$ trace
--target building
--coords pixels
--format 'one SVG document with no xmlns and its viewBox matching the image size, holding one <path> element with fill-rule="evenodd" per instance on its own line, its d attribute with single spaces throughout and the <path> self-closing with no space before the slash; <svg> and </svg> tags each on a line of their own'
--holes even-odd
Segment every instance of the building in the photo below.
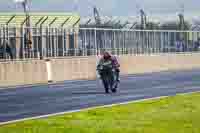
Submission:
<svg viewBox="0 0 200 133">
<path fill-rule="evenodd" d="M 6 47 L 10 47 L 12 52 L 13 58 L 31 58 L 48 57 L 52 57 L 63 56 L 67 54 L 72 54 L 74 53 L 69 53 L 70 49 L 74 49 L 78 47 L 77 45 L 78 41 L 78 32 L 80 20 L 80 15 L 73 13 L 43 13 L 37 12 L 31 13 L 27 16 L 23 13 L 15 13 L 9 12 L 7 13 L 0 13 L 0 52 L 1 58 L 6 58 L 7 54 Z"/>
</svg>

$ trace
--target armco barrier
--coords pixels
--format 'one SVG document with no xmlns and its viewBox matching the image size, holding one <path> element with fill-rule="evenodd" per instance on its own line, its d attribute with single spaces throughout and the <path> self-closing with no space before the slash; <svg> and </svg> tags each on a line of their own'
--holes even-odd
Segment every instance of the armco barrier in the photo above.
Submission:
<svg viewBox="0 0 200 133">
<path fill-rule="evenodd" d="M 42 61 L 38 60 L 34 61 L 14 62 L 4 62 L 0 63 L 0 86 L 10 86 L 21 85 L 41 83 L 47 83 L 49 80 L 55 82 L 67 80 L 91 79 L 96 79 L 96 64 L 99 59 L 95 56 L 90 57 L 80 57 L 60 59 L 52 59 L 49 61 Z M 175 70 L 187 70 L 196 69 L 200 68 L 200 53 L 188 53 L 186 54 L 162 54 L 152 55 L 124 56 L 120 56 L 119 59 L 121 66 L 121 74 L 125 75 L 128 74 L 135 74 L 155 72 Z"/>
</svg>

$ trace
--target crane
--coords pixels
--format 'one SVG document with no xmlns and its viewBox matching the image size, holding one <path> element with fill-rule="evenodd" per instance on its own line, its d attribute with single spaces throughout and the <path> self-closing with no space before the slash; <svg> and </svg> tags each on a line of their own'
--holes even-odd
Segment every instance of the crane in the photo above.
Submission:
<svg viewBox="0 0 200 133">
<path fill-rule="evenodd" d="M 95 22 L 97 27 L 100 27 L 101 25 L 101 20 L 99 12 L 96 6 L 94 6 L 93 11 Z"/>
<path fill-rule="evenodd" d="M 182 4 L 181 7 L 181 11 L 178 15 L 179 19 L 179 30 L 185 30 L 185 25 L 184 12 L 184 4 Z"/>
<path fill-rule="evenodd" d="M 140 10 L 141 22 L 141 28 L 143 31 L 146 27 L 147 22 L 147 18 L 145 13 L 143 9 Z"/>
<path fill-rule="evenodd" d="M 185 28 L 185 24 L 184 15 L 182 14 L 177 15 L 179 16 L 179 30 L 184 30 Z"/>
</svg>

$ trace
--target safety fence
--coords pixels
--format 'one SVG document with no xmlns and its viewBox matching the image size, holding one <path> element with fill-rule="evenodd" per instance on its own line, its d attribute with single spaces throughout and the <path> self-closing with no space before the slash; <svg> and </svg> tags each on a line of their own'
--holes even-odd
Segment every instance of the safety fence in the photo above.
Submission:
<svg viewBox="0 0 200 133">
<path fill-rule="evenodd" d="M 198 52 L 200 47 L 200 32 L 196 31 L 179 31 L 147 30 L 137 30 L 115 29 L 82 28 L 74 29 L 43 27 L 33 27 L 29 28 L 23 27 L 20 28 L 16 27 L 7 27 L 3 26 L 5 27 L 0 27 L 0 60 L 13 60 L 34 59 L 53 58 L 75 56 L 82 56 L 99 55 L 103 51 L 107 50 L 114 54 L 118 55 L 131 54 L 135 55 L 140 54 L 170 53 L 189 52 Z"/>
</svg>

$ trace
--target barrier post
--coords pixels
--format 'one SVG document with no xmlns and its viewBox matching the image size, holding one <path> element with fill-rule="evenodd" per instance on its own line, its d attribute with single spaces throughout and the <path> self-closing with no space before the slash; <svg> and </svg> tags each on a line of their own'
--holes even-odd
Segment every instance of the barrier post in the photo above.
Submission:
<svg viewBox="0 0 200 133">
<path fill-rule="evenodd" d="M 52 73 L 52 67 L 51 60 L 50 59 L 46 59 L 45 61 L 47 70 L 47 75 L 48 83 L 52 83 L 53 82 Z"/>
</svg>

